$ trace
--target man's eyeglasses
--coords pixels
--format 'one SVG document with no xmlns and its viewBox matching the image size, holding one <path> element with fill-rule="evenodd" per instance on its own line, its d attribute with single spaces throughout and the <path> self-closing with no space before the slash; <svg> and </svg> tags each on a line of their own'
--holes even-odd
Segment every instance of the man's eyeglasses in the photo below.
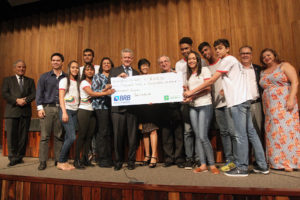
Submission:
<svg viewBox="0 0 300 200">
<path fill-rule="evenodd" d="M 253 53 L 249 52 L 242 52 L 244 53 L 240 53 L 240 55 L 251 55 Z"/>
</svg>

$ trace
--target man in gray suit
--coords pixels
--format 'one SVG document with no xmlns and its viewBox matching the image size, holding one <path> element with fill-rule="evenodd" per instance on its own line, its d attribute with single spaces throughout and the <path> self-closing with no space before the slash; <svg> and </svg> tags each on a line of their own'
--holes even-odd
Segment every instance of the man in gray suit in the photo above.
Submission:
<svg viewBox="0 0 300 200">
<path fill-rule="evenodd" d="M 7 132 L 8 156 L 9 161 L 8 167 L 10 167 L 23 162 L 23 157 L 25 156 L 27 140 L 27 133 L 29 129 L 32 112 L 31 109 L 31 103 L 35 98 L 35 94 L 36 92 L 34 80 L 25 76 L 26 68 L 25 62 L 21 60 L 17 60 L 14 64 L 15 75 L 7 77 L 4 79 L 2 87 L 2 96 L 7 102 L 5 110 L 5 125 Z"/>
</svg>

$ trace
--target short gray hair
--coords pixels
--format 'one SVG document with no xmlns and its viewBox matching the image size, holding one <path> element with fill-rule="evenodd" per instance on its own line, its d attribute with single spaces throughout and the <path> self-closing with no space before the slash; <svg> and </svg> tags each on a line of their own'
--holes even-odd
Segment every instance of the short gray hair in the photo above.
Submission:
<svg viewBox="0 0 300 200">
<path fill-rule="evenodd" d="M 242 49 L 247 48 L 251 50 L 251 53 L 253 51 L 251 46 L 247 45 L 243 45 L 245 46 L 241 46 L 239 49 L 239 53 L 240 53 Z"/>
<path fill-rule="evenodd" d="M 170 58 L 168 56 L 164 55 L 163 55 L 159 57 L 157 61 L 159 62 L 157 63 L 160 63 L 160 59 L 163 57 L 164 57 L 170 62 L 171 62 Z"/>
<path fill-rule="evenodd" d="M 123 53 L 131 53 L 132 58 L 134 55 L 133 51 L 131 49 L 127 48 L 124 49 L 122 49 L 121 52 L 121 58 L 123 55 Z"/>
<path fill-rule="evenodd" d="M 17 60 L 13 63 L 14 68 L 15 66 L 16 68 L 16 65 L 20 62 L 22 62 L 26 67 L 26 64 L 23 60 L 19 59 Z"/>
</svg>

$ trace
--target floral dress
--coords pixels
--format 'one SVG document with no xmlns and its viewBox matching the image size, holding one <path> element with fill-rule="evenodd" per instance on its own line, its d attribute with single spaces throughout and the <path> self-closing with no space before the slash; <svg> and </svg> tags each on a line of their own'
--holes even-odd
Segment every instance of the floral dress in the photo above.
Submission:
<svg viewBox="0 0 300 200">
<path fill-rule="evenodd" d="M 291 87 L 291 85 L 286 75 L 281 69 L 281 64 L 271 73 L 261 73 L 260 84 L 264 89 L 263 96 L 263 104 L 265 116 L 266 147 L 268 160 L 271 168 L 278 169 L 289 168 L 300 169 L 300 141 L 299 118 L 297 99 L 296 97 L 295 99 L 296 104 L 291 112 L 286 109 L 286 103 L 288 99 Z"/>
</svg>

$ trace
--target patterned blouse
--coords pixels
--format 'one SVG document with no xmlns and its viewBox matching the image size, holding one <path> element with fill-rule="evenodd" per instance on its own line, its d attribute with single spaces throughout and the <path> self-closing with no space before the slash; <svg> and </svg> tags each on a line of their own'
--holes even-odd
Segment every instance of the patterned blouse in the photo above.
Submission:
<svg viewBox="0 0 300 200">
<path fill-rule="evenodd" d="M 96 92 L 101 92 L 105 87 L 108 82 L 108 78 L 103 74 L 97 73 L 98 74 L 94 75 L 92 82 L 92 90 Z M 94 110 L 101 109 L 108 109 L 111 107 L 111 103 L 110 96 L 103 96 L 99 97 L 93 98 L 92 102 L 92 106 Z"/>
</svg>

